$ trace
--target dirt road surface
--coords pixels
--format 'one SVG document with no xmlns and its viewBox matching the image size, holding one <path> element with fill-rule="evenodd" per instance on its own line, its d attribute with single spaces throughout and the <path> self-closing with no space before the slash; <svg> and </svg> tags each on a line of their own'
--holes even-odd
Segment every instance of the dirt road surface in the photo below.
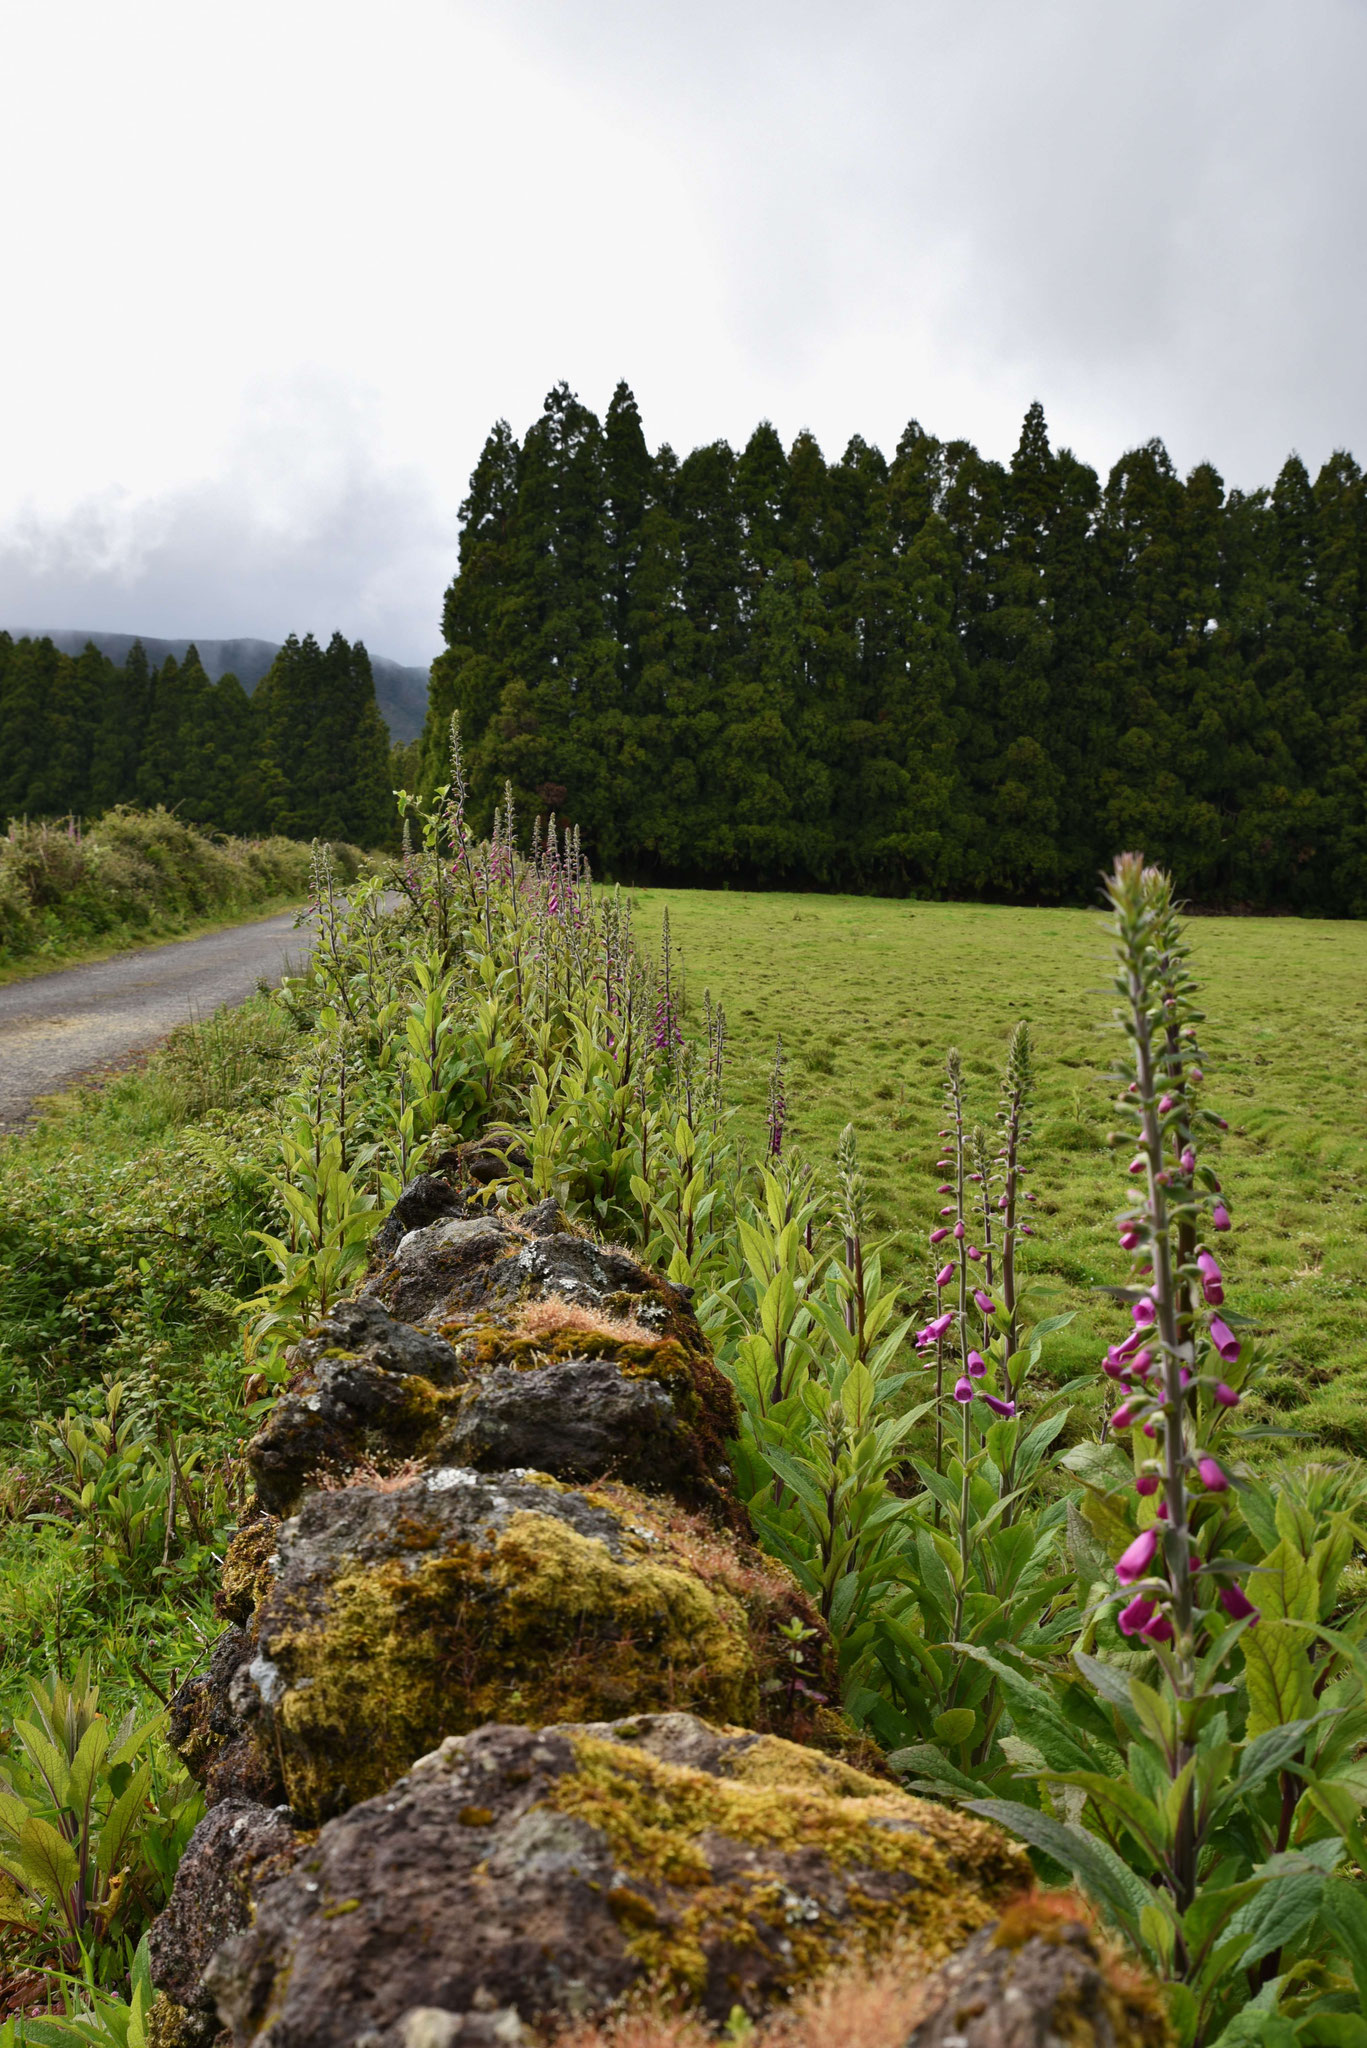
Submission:
<svg viewBox="0 0 1367 2048">
<path fill-rule="evenodd" d="M 248 998 L 263 980 L 274 985 L 288 968 L 301 965 L 311 946 L 308 931 L 295 925 L 293 911 L 203 937 L 132 952 L 96 964 L 69 969 L 0 987 L 0 1132 L 18 1127 L 29 1117 L 35 1099 L 121 1065 L 155 1045 L 178 1024 Z"/>
</svg>

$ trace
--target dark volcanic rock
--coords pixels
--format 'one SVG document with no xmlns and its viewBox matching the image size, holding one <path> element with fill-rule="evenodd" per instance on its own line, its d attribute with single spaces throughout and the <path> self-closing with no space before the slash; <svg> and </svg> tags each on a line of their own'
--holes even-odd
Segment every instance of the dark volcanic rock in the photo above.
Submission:
<svg viewBox="0 0 1367 2048">
<path fill-rule="evenodd" d="M 253 1633 L 231 1627 L 216 1641 L 206 1670 L 187 1679 L 171 1699 L 168 1718 L 168 1737 L 194 1778 L 203 1785 L 210 1804 L 232 1797 L 273 1806 L 284 1799 L 284 1788 L 275 1756 L 254 1737 L 241 1709 L 239 1678 L 246 1675 L 254 1656 Z"/>
<path fill-rule="evenodd" d="M 653 1491 L 673 1492 L 686 1499 L 699 1493 L 698 1448 L 664 1387 L 648 1377 L 628 1377 L 615 1359 L 570 1357 L 527 1372 L 497 1367 L 464 1394 L 453 1427 L 442 1436 L 442 1456 L 485 1470 L 527 1466 L 575 1483 L 609 1477 Z"/>
<path fill-rule="evenodd" d="M 293 1508 L 306 1481 L 325 1471 L 344 1474 L 360 1464 L 388 1467 L 420 1452 L 434 1440 L 445 1412 L 440 1393 L 465 1384 L 470 1372 L 458 1353 L 440 1337 L 393 1319 L 378 1301 L 363 1299 L 340 1305 L 293 1353 L 300 1371 L 246 1451 L 260 1505 L 277 1514 Z"/>
<path fill-rule="evenodd" d="M 172 1899 L 149 1933 L 150 1964 L 156 1984 L 184 2013 L 178 2036 L 183 2043 L 211 2041 L 219 2028 L 213 2000 L 201 1987 L 204 1972 L 221 1942 L 250 1925 L 252 1895 L 290 1869 L 298 1844 L 286 1812 L 236 1797 L 223 1800 L 199 1823 L 181 1860 Z"/>
<path fill-rule="evenodd" d="M 467 1216 L 472 1212 L 464 1195 L 445 1178 L 429 1173 L 417 1176 L 404 1187 L 385 1221 L 371 1241 L 371 1260 L 389 1258 L 408 1231 L 425 1227 L 447 1216 Z"/>
<path fill-rule="evenodd" d="M 680 1994 L 718 2022 L 738 2004 L 756 2013 L 842 1956 L 912 1933 L 933 1963 L 991 1918 L 1029 1871 L 1025 1857 L 986 1825 L 849 1773 L 841 1791 L 811 1778 L 810 1753 L 768 1738 L 757 1780 L 730 1780 L 663 1762 L 607 1732 L 490 1726 L 448 1742 L 387 1791 L 327 1825 L 290 1874 L 258 1894 L 253 1925 L 221 1948 L 206 1980 L 239 2048 L 256 2041 L 277 2048 L 405 2048 L 415 2010 L 459 2016 L 510 2008 L 530 2024 L 602 2011 L 635 1984 Z"/>
<path fill-rule="evenodd" d="M 1052 2048 L 1065 2041 L 1093 2048 L 1167 2048 L 1171 2040 L 1157 1986 L 1100 1952 L 1094 1935 L 1066 1902 L 1028 1898 L 1009 1910 L 995 1928 L 978 1933 L 925 1984 L 925 2013 L 908 2038 L 905 2048 Z"/>
</svg>

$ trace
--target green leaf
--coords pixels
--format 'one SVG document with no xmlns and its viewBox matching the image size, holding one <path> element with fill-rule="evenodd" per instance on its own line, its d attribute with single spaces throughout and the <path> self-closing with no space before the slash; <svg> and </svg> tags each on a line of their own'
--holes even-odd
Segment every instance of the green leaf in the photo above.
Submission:
<svg viewBox="0 0 1367 2048">
<path fill-rule="evenodd" d="M 956 1745 L 968 1740 L 972 1734 L 978 1717 L 970 1708 L 952 1708 L 935 1717 L 933 1725 L 934 1731 L 939 1740 L 949 1745 Z"/>
<path fill-rule="evenodd" d="M 78 1866 L 76 1857 L 69 1843 L 50 1823 L 38 1816 L 32 1816 L 24 1824 L 19 1837 L 19 1859 L 25 1875 L 33 1886 L 54 1904 L 65 1911 L 78 1882 Z"/>
<path fill-rule="evenodd" d="M 1136 1947 L 1144 1948 L 1139 1926 L 1145 1907 L 1153 1902 L 1153 1892 L 1105 1844 L 1081 1831 L 1014 1801 L 988 1799 L 965 1801 L 967 1808 L 999 1824 L 1071 1871 L 1087 1891 L 1125 1933 Z"/>
<path fill-rule="evenodd" d="M 1278 1874 L 1267 1879 L 1254 1896 L 1238 1909 L 1229 1920 L 1226 1934 L 1248 1936 L 1248 1943 L 1240 1960 L 1242 1968 L 1250 1968 L 1276 1950 L 1293 1941 L 1313 1920 L 1318 1912 L 1325 1882 L 1322 1873 L 1308 1871 L 1297 1874 Z"/>
<path fill-rule="evenodd" d="M 1264 1618 L 1259 1626 L 1241 1639 L 1250 1707 L 1247 1732 L 1253 1739 L 1285 1724 L 1314 1717 L 1313 1673 L 1301 1633 L 1291 1621 Z"/>
<path fill-rule="evenodd" d="M 1367 2014 L 1367 1900 L 1361 1887 L 1333 1877 L 1325 1885 L 1321 1908 L 1324 1920 L 1350 1965 L 1363 2010 Z"/>
</svg>

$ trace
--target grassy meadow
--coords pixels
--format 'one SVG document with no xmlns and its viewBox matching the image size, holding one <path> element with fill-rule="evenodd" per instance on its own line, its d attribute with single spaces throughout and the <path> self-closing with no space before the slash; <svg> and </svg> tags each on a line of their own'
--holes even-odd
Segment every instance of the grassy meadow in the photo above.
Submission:
<svg viewBox="0 0 1367 2048">
<path fill-rule="evenodd" d="M 729 1090 L 753 1151 L 763 1146 L 768 1080 L 776 1036 L 783 1035 L 790 1138 L 820 1167 L 830 1162 L 843 1123 L 853 1121 L 891 1260 L 912 1299 L 923 1298 L 930 1270 L 926 1239 L 936 1213 L 945 1047 L 957 1043 L 963 1055 L 972 1115 L 991 1127 L 1007 1036 L 1020 1017 L 1034 1030 L 1038 1077 L 1033 1183 L 1040 1234 L 1029 1261 L 1039 1289 L 1038 1312 L 1080 1311 L 1052 1354 L 1060 1368 L 1089 1369 L 1103 1328 L 1116 1335 L 1115 1316 L 1092 1290 L 1128 1277 L 1111 1221 L 1124 1196 L 1122 1162 L 1107 1147 L 1115 1040 L 1101 917 L 1091 912 L 739 892 L 654 890 L 636 893 L 641 930 L 655 940 L 665 906 L 686 966 L 694 1022 L 706 987 L 725 1005 L 730 1035 Z M 1265 1322 L 1282 1356 L 1258 1420 L 1302 1432 L 1309 1442 L 1367 1455 L 1367 925 L 1313 920 L 1197 918 L 1189 928 L 1205 1004 L 1206 1101 L 1230 1123 L 1217 1149 L 1235 1228 L 1220 1246 L 1230 1304 Z"/>
</svg>

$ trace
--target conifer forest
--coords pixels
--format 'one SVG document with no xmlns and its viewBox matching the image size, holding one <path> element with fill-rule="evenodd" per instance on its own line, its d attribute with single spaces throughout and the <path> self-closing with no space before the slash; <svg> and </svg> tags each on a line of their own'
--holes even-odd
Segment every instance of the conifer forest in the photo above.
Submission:
<svg viewBox="0 0 1367 2048">
<path fill-rule="evenodd" d="M 99 815 L 121 804 L 174 810 L 184 822 L 244 837 L 324 838 L 380 846 L 394 837 L 389 737 L 378 708 L 367 650 L 336 633 L 325 649 L 310 636 L 289 638 L 252 697 L 231 673 L 211 681 L 193 646 L 180 664 L 171 656 L 153 671 L 139 642 L 120 668 L 90 644 L 74 659 L 45 639 L 19 639 L 0 631 L 0 729 L 6 742 L 0 765 L 0 821 Z"/>
<path fill-rule="evenodd" d="M 1168 867 L 1181 894 L 1206 906 L 1357 916 L 1367 910 L 1367 501 L 1357 461 L 1336 452 L 1313 478 L 1293 453 L 1270 488 L 1231 490 L 1208 462 L 1181 477 L 1159 440 L 1124 453 L 1105 478 L 1050 440 L 1042 407 L 1031 406 L 1009 464 L 909 424 L 890 459 L 856 436 L 835 462 L 804 432 L 787 448 L 767 422 L 744 445 L 650 450 L 633 393 L 620 383 L 603 422 L 560 384 L 521 443 L 503 421 L 489 434 L 464 503 L 459 570 L 446 596 L 425 741 L 427 787 L 441 783 L 450 713 L 458 710 L 471 766 L 472 813 L 487 830 L 509 784 L 518 816 L 554 812 L 578 828 L 597 871 L 626 879 L 1087 904 L 1115 847 L 1138 846 Z"/>
</svg>

